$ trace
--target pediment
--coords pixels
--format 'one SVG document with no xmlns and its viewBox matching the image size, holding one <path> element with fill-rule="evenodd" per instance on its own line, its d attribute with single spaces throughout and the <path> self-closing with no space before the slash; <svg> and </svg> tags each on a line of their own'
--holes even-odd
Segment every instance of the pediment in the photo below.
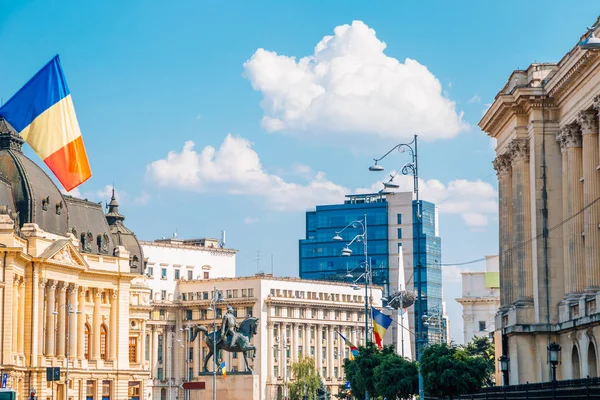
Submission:
<svg viewBox="0 0 600 400">
<path fill-rule="evenodd" d="M 40 258 L 55 263 L 81 268 L 87 269 L 88 265 L 82 256 L 69 240 L 59 240 L 54 243 L 40 255 Z"/>
</svg>

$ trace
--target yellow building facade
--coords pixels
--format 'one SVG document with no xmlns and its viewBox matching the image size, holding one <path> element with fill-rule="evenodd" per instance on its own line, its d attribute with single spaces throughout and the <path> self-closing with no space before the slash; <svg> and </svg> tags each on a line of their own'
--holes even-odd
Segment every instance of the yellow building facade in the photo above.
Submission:
<svg viewBox="0 0 600 400">
<path fill-rule="evenodd" d="M 532 64 L 525 70 L 514 71 L 479 124 L 483 131 L 497 140 L 495 166 L 498 177 L 499 192 L 500 308 L 495 320 L 496 354 L 510 357 L 509 384 L 550 381 L 551 376 L 547 347 L 550 342 L 557 342 L 562 347 L 561 362 L 557 370 L 557 379 L 573 379 L 598 376 L 600 370 L 598 348 L 600 341 L 600 244 L 600 159 L 599 136 L 600 87 L 600 53 L 596 50 L 583 50 L 576 45 L 557 63 Z"/>
<path fill-rule="evenodd" d="M 145 325 L 150 313 L 150 290 L 143 280 L 143 253 L 133 233 L 125 227 L 114 196 L 105 215 L 100 204 L 74 198 L 62 194 L 47 175 L 21 152 L 22 141 L 4 120 L 0 121 L 0 368 L 7 377 L 7 386 L 16 390 L 19 399 L 26 399 L 32 388 L 39 399 L 68 399 L 82 399 L 146 399 L 144 383 L 151 377 L 149 367 L 143 358 L 146 342 Z M 54 382 L 47 382 L 47 367 L 60 367 L 60 378 Z"/>
</svg>

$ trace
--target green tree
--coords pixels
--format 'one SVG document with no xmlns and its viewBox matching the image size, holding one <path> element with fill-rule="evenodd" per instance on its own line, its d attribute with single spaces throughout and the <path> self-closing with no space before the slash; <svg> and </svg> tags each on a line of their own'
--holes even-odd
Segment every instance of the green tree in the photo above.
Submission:
<svg viewBox="0 0 600 400">
<path fill-rule="evenodd" d="M 374 373 L 376 394 L 384 398 L 391 399 L 409 399 L 418 393 L 418 372 L 416 363 L 403 358 L 396 354 L 392 353 L 381 357 L 381 362 L 375 369 Z"/>
<path fill-rule="evenodd" d="M 485 386 L 490 387 L 495 385 L 494 372 L 495 374 L 495 354 L 494 343 L 486 336 L 481 337 L 474 337 L 465 347 L 466 352 L 471 356 L 481 356 L 486 362 L 486 375 L 484 383 Z"/>
<path fill-rule="evenodd" d="M 420 359 L 420 368 L 423 376 L 425 393 L 432 396 L 444 397 L 448 396 L 451 400 L 455 395 L 475 392 L 484 385 L 487 372 L 487 367 L 486 360 L 480 355 L 470 355 L 464 348 L 444 343 L 427 346 Z"/>
<path fill-rule="evenodd" d="M 305 395 L 307 400 L 318 400 L 318 392 L 321 387 L 322 383 L 316 369 L 314 359 L 310 357 L 303 357 L 291 365 L 291 370 L 294 380 L 289 385 L 289 394 L 290 400 L 303 400 Z"/>
<path fill-rule="evenodd" d="M 346 378 L 351 384 L 352 392 L 353 396 L 360 400 L 364 400 L 366 391 L 370 392 L 371 397 L 375 397 L 376 393 L 374 374 L 374 370 L 381 363 L 381 357 L 384 353 L 388 354 L 393 351 L 391 347 L 386 347 L 380 352 L 374 343 L 369 342 L 366 347 L 358 347 L 359 354 L 352 360 L 346 359 L 344 363 L 344 367 Z"/>
<path fill-rule="evenodd" d="M 351 399 L 352 395 L 351 397 L 350 391 L 346 387 L 345 383 L 344 385 L 339 385 L 337 394 L 334 396 L 337 397 L 339 399 Z"/>
</svg>

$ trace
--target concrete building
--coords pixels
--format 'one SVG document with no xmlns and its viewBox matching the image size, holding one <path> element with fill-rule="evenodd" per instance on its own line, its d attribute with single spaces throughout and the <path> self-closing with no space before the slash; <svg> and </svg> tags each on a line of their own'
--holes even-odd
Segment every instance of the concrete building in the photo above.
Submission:
<svg viewBox="0 0 600 400">
<path fill-rule="evenodd" d="M 463 306 L 463 321 L 464 343 L 469 343 L 475 336 L 487 336 L 493 339 L 493 333 L 495 330 L 495 317 L 500 307 L 499 268 L 498 264 L 499 260 L 498 256 L 490 256 L 486 258 L 486 271 L 478 272 L 462 272 L 462 296 L 455 300 Z"/>
<path fill-rule="evenodd" d="M 600 286 L 600 205 L 597 201 L 600 196 L 598 121 L 600 105 L 600 52 L 585 50 L 576 45 L 557 63 L 531 64 L 526 70 L 514 70 L 479 124 L 482 130 L 497 140 L 495 167 L 499 181 L 500 251 L 500 310 L 496 318 L 496 349 L 510 358 L 509 384 L 548 381 L 552 377 L 546 349 L 549 342 L 556 341 L 562 346 L 562 361 L 557 370 L 558 380 L 598 375 L 598 341 L 600 334 L 599 290 Z"/>
<path fill-rule="evenodd" d="M 227 306 L 232 305 L 239 322 L 248 314 L 259 318 L 259 328 L 252 342 L 257 348 L 255 361 L 250 363 L 256 374 L 258 382 L 259 399 L 266 400 L 283 398 L 284 383 L 292 380 L 290 365 L 301 356 L 309 356 L 314 358 L 324 383 L 335 394 L 338 386 L 345 383 L 343 375 L 343 361 L 348 355 L 348 349 L 336 332 L 340 332 L 357 345 L 364 344 L 364 293 L 353 289 L 349 284 L 302 280 L 295 278 L 278 278 L 263 274 L 250 277 L 189 280 L 179 280 L 177 290 L 182 296 L 172 303 L 156 303 L 151 322 L 155 327 L 152 333 L 150 363 L 157 366 L 153 395 L 154 399 L 182 398 L 183 394 L 179 386 L 183 380 L 208 380 L 207 389 L 211 381 L 210 377 L 200 376 L 204 358 L 209 353 L 202 335 L 189 347 L 186 342 L 187 326 L 204 325 L 212 332 L 213 317 L 216 317 L 216 327 L 220 328 L 222 316 Z M 220 376 L 217 388 L 235 389 L 232 379 L 245 379 L 244 376 L 236 376 L 234 371 L 243 371 L 245 367 L 242 355 L 235 357 L 227 352 L 228 357 L 225 361 L 232 376 L 228 376 L 224 382 Z M 223 294 L 225 301 L 220 303 L 215 316 L 209 308 L 215 289 Z M 381 288 L 373 287 L 370 298 L 374 307 L 381 307 Z M 191 400 L 195 400 L 199 393 L 192 393 Z"/>
<path fill-rule="evenodd" d="M 306 213 L 306 238 L 299 241 L 300 277 L 308 279 L 343 281 L 348 282 L 346 274 L 358 266 L 365 259 L 362 244 L 353 245 L 353 254 L 349 257 L 339 257 L 344 244 L 332 240 L 335 232 L 340 230 L 353 220 L 361 220 L 367 214 L 367 225 L 368 253 L 373 270 L 373 282 L 384 287 L 385 294 L 402 289 L 416 291 L 417 266 L 421 266 L 422 290 L 425 295 L 421 306 L 422 314 L 437 315 L 438 324 L 431 324 L 423 327 L 428 341 L 434 343 L 447 340 L 446 331 L 447 321 L 443 316 L 441 266 L 441 240 L 439 236 L 438 213 L 435 204 L 420 200 L 418 206 L 411 192 L 402 193 L 347 195 L 347 200 L 343 204 L 329 205 L 321 205 Z M 398 324 L 393 324 L 393 333 L 387 338 L 389 344 L 395 344 L 398 353 L 402 353 L 402 330 Z M 421 211 L 422 219 L 420 236 L 416 234 L 418 227 L 414 222 L 417 205 Z M 408 309 L 409 329 L 414 331 L 415 326 L 414 305 Z M 349 242 L 361 230 L 357 229 L 348 229 L 341 236 Z M 412 343 L 411 353 L 414 354 L 414 336 L 409 334 L 410 338 L 406 343 Z M 399 313 L 387 311 L 392 314 L 393 321 L 399 322 Z"/>
<path fill-rule="evenodd" d="M 145 324 L 150 312 L 150 289 L 143 282 L 143 252 L 135 236 L 126 226 L 113 193 L 106 216 L 99 204 L 63 195 L 41 168 L 23 154 L 21 148 L 23 141 L 4 120 L 0 118 L 0 263 L 3 272 L 0 276 L 0 330 L 2 337 L 0 344 L 0 365 L 3 373 L 8 375 L 7 386 L 16 390 L 20 399 L 25 399 L 31 389 L 35 390 L 39 399 L 68 399 L 89 399 L 134 399 L 149 398 L 145 383 L 151 375 L 143 356 L 145 350 Z M 46 372 L 47 367 L 61 367 L 60 381 L 48 382 Z"/>
</svg>

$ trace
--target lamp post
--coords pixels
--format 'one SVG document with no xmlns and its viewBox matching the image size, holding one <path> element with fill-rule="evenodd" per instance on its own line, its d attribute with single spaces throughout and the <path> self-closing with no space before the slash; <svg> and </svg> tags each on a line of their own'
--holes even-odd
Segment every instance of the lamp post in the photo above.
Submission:
<svg viewBox="0 0 600 400">
<path fill-rule="evenodd" d="M 413 175 L 413 188 L 415 196 L 416 206 L 415 218 L 413 223 L 416 225 L 416 233 L 413 244 L 414 249 L 414 253 L 417 257 L 416 264 L 417 301 L 415 305 L 416 335 L 415 346 L 416 357 L 417 363 L 420 359 L 422 346 L 425 341 L 424 333 L 421 316 L 422 312 L 422 286 L 421 271 L 422 267 L 421 262 L 421 241 L 422 221 L 421 208 L 419 200 L 418 181 L 418 147 L 417 134 L 410 143 L 400 143 L 392 148 L 380 158 L 374 158 L 374 164 L 368 170 L 376 172 L 381 171 L 385 168 L 378 163 L 397 149 L 400 153 L 408 151 L 411 157 L 411 161 L 403 165 L 401 169 L 391 176 L 389 181 L 384 183 L 384 189 L 398 188 L 400 186 L 392 181 L 400 173 L 403 175 Z M 423 377 L 419 368 L 419 398 L 424 400 Z"/>
<path fill-rule="evenodd" d="M 342 256 L 351 256 L 352 254 L 350 247 L 354 242 L 361 241 L 363 242 L 363 246 L 365 271 L 364 275 L 365 279 L 365 346 L 367 346 L 369 341 L 369 302 L 368 289 L 369 281 L 371 278 L 371 269 L 369 264 L 367 234 L 367 216 L 365 213 L 363 220 L 356 220 L 351 222 L 341 230 L 336 232 L 336 233 L 332 240 L 337 241 L 341 241 L 345 240 L 339 235 L 347 229 L 351 227 L 356 228 L 360 227 L 363 232 L 355 236 L 346 246 L 341 253 Z M 369 393 L 365 391 L 365 399 L 369 400 Z"/>
<path fill-rule="evenodd" d="M 600 38 L 595 37 L 594 31 L 600 26 L 598 25 L 594 26 L 590 27 L 592 28 L 588 28 L 588 33 L 584 39 L 578 44 L 579 47 L 585 50 L 600 49 Z"/>
<path fill-rule="evenodd" d="M 218 292 L 216 286 L 214 286 L 213 297 L 211 301 L 211 305 L 208 309 L 213 311 L 213 359 L 214 363 L 213 374 L 213 400 L 217 400 L 216 391 L 216 385 L 217 363 L 218 363 L 216 351 L 217 334 L 216 333 L 216 324 L 217 304 L 219 301 L 223 301 L 219 291 Z"/>
<path fill-rule="evenodd" d="M 58 307 L 59 308 L 65 307 L 67 311 L 66 324 L 66 360 L 65 385 L 65 396 L 68 400 L 69 380 L 69 347 L 70 343 L 69 324 L 69 314 L 81 314 L 81 311 L 74 308 L 69 303 L 64 304 Z M 57 317 L 58 313 L 56 308 L 52 314 Z"/>
<path fill-rule="evenodd" d="M 562 349 L 560 345 L 553 341 L 547 348 L 548 352 L 548 358 L 551 365 L 552 371 L 552 382 L 555 383 L 556 381 L 556 367 L 560 362 L 560 353 Z"/>
<path fill-rule="evenodd" d="M 507 386 L 509 382 L 508 372 L 509 368 L 509 358 L 508 356 L 503 354 L 503 355 L 498 358 L 499 364 L 499 368 L 502 373 L 503 377 L 503 386 Z"/>
</svg>

